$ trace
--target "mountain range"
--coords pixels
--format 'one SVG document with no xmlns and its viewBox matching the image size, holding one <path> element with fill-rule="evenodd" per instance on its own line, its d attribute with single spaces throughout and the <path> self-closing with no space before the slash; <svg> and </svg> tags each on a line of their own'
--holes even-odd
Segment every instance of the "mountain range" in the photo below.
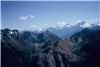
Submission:
<svg viewBox="0 0 100 67">
<path fill-rule="evenodd" d="M 73 25 L 67 24 L 63 25 L 65 26 L 61 26 L 51 27 L 43 28 L 41 31 L 43 31 L 47 30 L 55 34 L 60 37 L 65 37 L 65 36 L 69 37 L 73 35 L 75 33 L 80 31 L 85 28 L 91 28 L 95 27 L 100 26 L 100 23 L 91 23 L 84 21 L 80 21 L 82 22 L 79 22 Z M 40 31 L 39 29 L 36 30 Z"/>
<path fill-rule="evenodd" d="M 82 22 L 75 25 L 69 26 L 71 25 L 65 25 L 64 27 L 58 28 L 52 28 L 52 27 L 45 29 L 47 30 L 39 31 L 20 31 L 16 29 L 12 30 L 8 29 L 9 28 L 3 29 L 1 29 L 1 66 L 4 67 L 99 67 L 100 65 L 100 29 L 100 25 L 99 23 L 95 24 L 89 24 L 85 22 Z"/>
</svg>

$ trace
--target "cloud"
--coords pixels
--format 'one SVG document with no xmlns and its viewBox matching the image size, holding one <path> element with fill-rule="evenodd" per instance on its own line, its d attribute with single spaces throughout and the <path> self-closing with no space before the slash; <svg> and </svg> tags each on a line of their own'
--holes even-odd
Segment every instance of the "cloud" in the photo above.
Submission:
<svg viewBox="0 0 100 67">
<path fill-rule="evenodd" d="M 96 18 L 93 20 L 100 22 L 100 18 Z"/>
<path fill-rule="evenodd" d="M 18 16 L 19 19 L 23 21 L 30 19 L 35 19 L 37 17 L 34 15 L 29 15 L 25 16 Z"/>
<path fill-rule="evenodd" d="M 100 23 L 100 18 L 93 18 L 95 19 L 91 19 L 81 20 L 77 21 L 77 23 L 75 24 L 77 24 L 84 21 L 85 22 L 92 24 L 99 23 Z M 87 27 L 89 24 L 86 24 Z"/>
<path fill-rule="evenodd" d="M 36 28 L 38 26 L 33 25 L 29 26 L 32 28 Z"/>
<path fill-rule="evenodd" d="M 83 22 L 83 20 L 79 20 L 78 19 L 77 24 L 81 22 Z"/>
<path fill-rule="evenodd" d="M 0 28 L 1 30 L 4 26 L 4 25 L 0 23 Z"/>
<path fill-rule="evenodd" d="M 28 16 L 19 16 L 18 18 L 23 21 L 27 20 L 28 18 Z"/>
<path fill-rule="evenodd" d="M 62 27 L 63 27 L 67 24 L 64 22 L 57 22 L 57 26 Z"/>
<path fill-rule="evenodd" d="M 90 19 L 86 20 L 86 22 L 95 24 L 96 23 L 100 23 L 100 19 L 98 18 L 94 18 L 96 19 Z"/>
<path fill-rule="evenodd" d="M 37 17 L 34 15 L 29 15 L 30 18 L 35 19 Z"/>
</svg>

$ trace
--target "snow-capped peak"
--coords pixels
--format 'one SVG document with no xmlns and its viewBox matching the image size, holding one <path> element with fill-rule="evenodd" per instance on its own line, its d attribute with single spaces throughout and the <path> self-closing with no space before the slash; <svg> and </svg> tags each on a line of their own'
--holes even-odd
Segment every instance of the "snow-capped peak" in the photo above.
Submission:
<svg viewBox="0 0 100 67">
<path fill-rule="evenodd" d="M 100 23 L 98 23 L 98 26 L 100 26 Z"/>
<path fill-rule="evenodd" d="M 70 29 L 71 25 L 70 24 L 66 24 L 65 27 L 69 27 Z"/>
<path fill-rule="evenodd" d="M 99 26 L 100 26 L 100 23 L 97 23 L 94 25 Z"/>
<path fill-rule="evenodd" d="M 81 24 L 80 23 L 80 27 L 85 28 L 89 28 L 93 26 L 89 23 L 85 22 Z"/>
<path fill-rule="evenodd" d="M 62 28 L 66 25 L 66 22 L 57 22 L 57 26 L 55 27 Z"/>
</svg>

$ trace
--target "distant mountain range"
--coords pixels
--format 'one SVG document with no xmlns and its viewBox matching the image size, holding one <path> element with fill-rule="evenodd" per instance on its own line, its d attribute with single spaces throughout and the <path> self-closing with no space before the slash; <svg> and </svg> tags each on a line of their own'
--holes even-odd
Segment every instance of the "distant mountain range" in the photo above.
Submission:
<svg viewBox="0 0 100 67">
<path fill-rule="evenodd" d="M 69 37 L 73 35 L 75 33 L 80 31 L 85 28 L 91 28 L 95 27 L 100 26 L 100 23 L 89 23 L 85 21 L 80 21 L 82 22 L 78 22 L 78 23 L 73 25 L 67 24 L 65 24 L 65 25 L 61 27 L 59 26 L 54 27 L 50 27 L 44 28 L 40 30 L 37 29 L 36 31 L 43 31 L 47 30 L 61 37 L 65 37 L 65 36 Z"/>
<path fill-rule="evenodd" d="M 99 67 L 100 65 L 100 25 L 99 23 L 95 24 L 89 24 L 85 22 L 82 22 L 75 25 L 69 26 L 71 25 L 65 25 L 64 27 L 58 28 L 47 28 L 47 29 L 40 32 L 32 31 L 21 31 L 14 29 L 16 30 L 11 30 L 7 28 L 1 30 L 1 66 L 4 67 Z"/>
<path fill-rule="evenodd" d="M 100 23 L 92 24 L 86 23 L 88 22 L 83 21 L 83 22 L 78 23 L 75 25 L 71 25 L 67 24 L 63 27 L 58 27 L 54 28 L 50 27 L 52 28 L 47 28 L 47 31 L 48 29 L 51 33 L 52 32 L 57 35 L 61 37 L 63 36 L 63 37 L 67 36 L 68 37 L 72 36 L 73 34 L 80 31 L 85 28 L 92 28 L 96 26 L 100 26 Z"/>
</svg>

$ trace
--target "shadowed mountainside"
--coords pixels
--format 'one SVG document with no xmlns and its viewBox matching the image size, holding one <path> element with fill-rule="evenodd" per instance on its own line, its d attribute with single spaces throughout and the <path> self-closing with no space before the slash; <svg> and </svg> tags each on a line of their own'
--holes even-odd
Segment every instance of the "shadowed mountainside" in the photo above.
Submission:
<svg viewBox="0 0 100 67">
<path fill-rule="evenodd" d="M 6 29 L 1 30 L 1 53 L 2 51 L 1 57 L 2 57 L 1 61 L 2 67 L 96 67 L 100 66 L 100 32 L 100 28 L 98 27 L 94 27 L 96 28 L 90 29 L 86 28 L 79 32 L 74 34 L 69 38 L 65 37 L 66 38 L 61 38 L 52 33 L 48 31 L 46 31 L 39 33 L 27 31 L 19 32 L 18 30 L 14 30 Z"/>
</svg>

